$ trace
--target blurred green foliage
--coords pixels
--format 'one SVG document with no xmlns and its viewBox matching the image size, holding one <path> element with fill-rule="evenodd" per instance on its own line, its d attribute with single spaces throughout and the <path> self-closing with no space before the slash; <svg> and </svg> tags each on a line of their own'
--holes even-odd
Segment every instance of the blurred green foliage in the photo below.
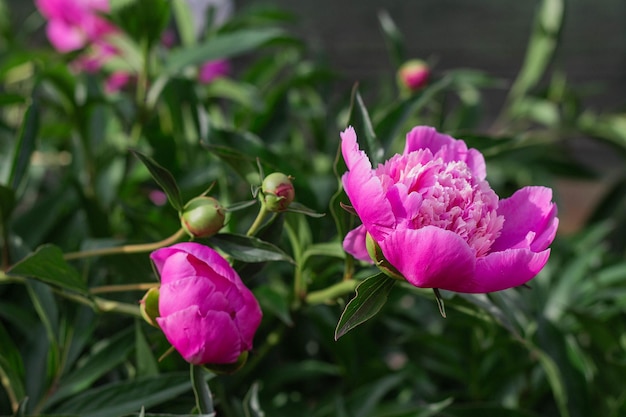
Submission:
<svg viewBox="0 0 626 417">
<path fill-rule="evenodd" d="M 187 364 L 176 353 L 157 360 L 169 347 L 161 332 L 140 320 L 138 305 L 145 283 L 156 282 L 146 252 L 82 258 L 75 253 L 163 240 L 179 230 L 178 209 L 207 189 L 230 209 L 224 231 L 207 242 L 234 256 L 236 268 L 261 302 L 265 315 L 248 364 L 231 376 L 207 376 L 220 416 L 406 417 L 413 416 L 626 416 L 626 395 L 622 386 L 626 370 L 626 208 L 626 116 L 620 112 L 601 114 L 579 106 L 580 96 L 550 64 L 558 45 L 565 0 L 543 0 L 538 8 L 525 60 L 516 80 L 500 80 L 477 70 L 436 71 L 428 87 L 406 96 L 384 81 L 367 87 L 367 103 L 358 91 L 336 91 L 340 74 L 309 57 L 306 44 L 291 33 L 294 17 L 269 7 L 239 10 L 227 23 L 194 40 L 188 30 L 191 16 L 180 1 L 112 0 L 111 18 L 122 30 L 114 39 L 123 59 L 112 60 L 97 74 L 74 73 L 68 63 L 73 57 L 26 43 L 37 27 L 12 27 L 9 8 L 0 0 L 0 298 L 0 415 L 58 415 L 107 416 L 164 414 L 187 415 L 195 411 Z M 338 156 L 339 133 L 350 121 L 366 139 L 368 154 L 381 161 L 400 149 L 404 133 L 417 124 L 428 124 L 464 140 L 487 157 L 489 183 L 503 197 L 523 185 L 540 184 L 554 187 L 558 178 L 597 180 L 601 176 L 569 152 L 571 138 L 583 136 L 611 147 L 624 162 L 593 214 L 576 234 L 556 238 L 548 267 L 526 288 L 485 295 L 443 294 L 449 318 L 441 318 L 431 292 L 396 284 L 378 314 L 337 341 L 333 338 L 341 312 L 355 289 L 344 277 L 366 278 L 372 271 L 343 254 L 340 242 L 355 220 L 339 206 L 347 201 L 337 179 L 346 167 Z M 293 176 L 297 202 L 324 217 L 283 212 L 253 240 L 242 238 L 257 213 L 255 196 L 263 174 L 274 170 Z M 231 58 L 236 71 L 209 84 L 198 84 L 194 68 L 205 60 Z M 396 67 L 407 59 L 403 38 L 388 14 L 380 13 L 381 28 Z M 506 89 L 509 94 L 495 123 L 485 129 L 482 102 L 486 89 Z M 134 72 L 136 81 L 112 95 L 103 89 L 104 76 L 121 69 Z M 165 50 L 159 42 L 165 28 L 177 28 L 183 44 Z M 163 187 L 172 205 L 159 205 L 150 198 Z"/>
</svg>

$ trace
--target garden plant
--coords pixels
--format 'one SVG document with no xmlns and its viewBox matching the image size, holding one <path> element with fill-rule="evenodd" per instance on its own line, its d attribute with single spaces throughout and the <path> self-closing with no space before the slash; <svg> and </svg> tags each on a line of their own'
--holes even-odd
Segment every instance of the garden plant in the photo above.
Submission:
<svg viewBox="0 0 626 417">
<path fill-rule="evenodd" d="M 618 110 L 600 112 L 584 105 L 584 97 L 555 64 L 567 1 L 538 0 L 526 54 L 515 79 L 506 80 L 476 69 L 441 70 L 426 57 L 409 57 L 404 36 L 385 10 L 377 16 L 393 71 L 370 81 L 350 80 L 315 55 L 293 29 L 295 16 L 273 7 L 236 8 L 228 1 L 146 0 L 37 0 L 25 24 L 15 25 L 8 2 L 0 3 L 0 416 L 41 416 L 400 417 L 551 417 L 626 416 L 626 116 Z M 558 186 L 562 179 L 606 184 L 601 198 L 574 232 L 562 233 L 558 225 L 569 212 Z M 583 137 L 622 160 L 609 179 L 572 150 L 572 140 Z M 495 118 L 485 111 L 485 94 L 504 92 Z"/>
</svg>

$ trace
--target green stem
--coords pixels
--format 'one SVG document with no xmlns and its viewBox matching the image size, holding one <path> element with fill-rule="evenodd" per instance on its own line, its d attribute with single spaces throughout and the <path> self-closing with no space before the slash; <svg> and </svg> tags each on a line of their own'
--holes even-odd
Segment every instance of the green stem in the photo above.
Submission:
<svg viewBox="0 0 626 417">
<path fill-rule="evenodd" d="M 61 291 L 53 289 L 55 293 L 72 301 L 92 307 L 95 307 L 99 312 L 106 313 L 112 312 L 113 313 L 120 313 L 137 317 L 142 317 L 140 312 L 139 305 L 130 304 L 106 299 L 99 297 L 88 298 L 80 295 Z"/>
<path fill-rule="evenodd" d="M 160 284 L 156 282 L 152 283 L 141 283 L 131 284 L 111 285 L 96 287 L 89 289 L 90 294 L 97 294 L 114 292 L 137 291 L 148 290 L 155 287 L 159 286 Z"/>
<path fill-rule="evenodd" d="M 336 299 L 339 297 L 354 291 L 359 281 L 352 279 L 350 280 L 342 281 L 327 288 L 309 293 L 305 298 L 305 302 L 310 305 L 313 305 L 327 303 Z"/>
<path fill-rule="evenodd" d="M 265 218 L 268 213 L 268 211 L 264 202 L 261 202 L 261 207 L 253 223 L 246 234 L 248 236 L 252 236 L 259 230 L 263 223 Z"/>
<path fill-rule="evenodd" d="M 190 364 L 190 372 L 192 387 L 196 400 L 196 405 L 198 410 L 202 415 L 213 416 L 215 415 L 211 393 L 208 385 L 203 375 L 205 371 L 201 366 Z"/>
<path fill-rule="evenodd" d="M 181 228 L 171 236 L 167 238 L 157 242 L 142 244 L 126 245 L 117 247 L 103 248 L 83 251 L 68 253 L 64 254 L 64 260 L 70 260 L 90 257 L 120 254 L 139 253 L 148 252 L 176 243 L 182 237 L 185 235 L 185 231 Z"/>
</svg>

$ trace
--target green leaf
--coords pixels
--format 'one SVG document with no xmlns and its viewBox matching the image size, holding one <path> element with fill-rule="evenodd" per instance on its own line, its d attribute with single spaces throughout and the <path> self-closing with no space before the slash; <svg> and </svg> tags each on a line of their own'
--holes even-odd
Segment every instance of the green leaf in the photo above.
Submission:
<svg viewBox="0 0 626 417">
<path fill-rule="evenodd" d="M 135 320 L 135 354 L 137 366 L 137 372 L 139 376 L 154 376 L 159 375 L 158 364 L 143 332 L 140 320 Z"/>
<path fill-rule="evenodd" d="M 302 204 L 297 202 L 292 202 L 288 207 L 287 211 L 306 215 L 310 217 L 319 218 L 323 217 L 326 215 L 323 213 L 318 213 Z"/>
<path fill-rule="evenodd" d="M 15 145 L 11 169 L 8 183 L 14 191 L 18 189 L 27 171 L 30 164 L 30 159 L 35 147 L 35 143 L 39 128 L 39 106 L 37 101 L 34 99 L 25 112 L 20 130 Z"/>
<path fill-rule="evenodd" d="M 176 398 L 182 394 L 190 391 L 191 387 L 189 372 L 162 374 L 157 376 L 140 378 L 128 381 L 115 382 L 93 389 L 89 390 L 77 395 L 53 410 L 55 414 L 65 414 L 80 415 L 84 417 L 118 417 L 127 413 L 134 413 L 142 407 L 148 408 Z"/>
<path fill-rule="evenodd" d="M 378 18 L 387 46 L 390 55 L 391 61 L 395 68 L 399 68 L 406 59 L 405 47 L 403 37 L 395 23 L 387 11 L 382 10 L 378 14 Z"/>
<path fill-rule="evenodd" d="M 380 273 L 361 282 L 356 289 L 356 295 L 346 306 L 337 325 L 335 332 L 335 340 L 337 340 L 355 327 L 363 323 L 377 314 L 387 301 L 388 296 L 396 281 L 382 273 Z"/>
<path fill-rule="evenodd" d="M 2 225 L 6 225 L 7 222 L 15 206 L 15 194 L 12 189 L 0 184 L 0 230 L 2 230 Z"/>
<path fill-rule="evenodd" d="M 22 400 L 25 396 L 24 379 L 24 367 L 22 358 L 18 349 L 13 339 L 0 322 L 0 380 L 5 391 L 8 395 L 10 400 L 15 403 Z"/>
<path fill-rule="evenodd" d="M 16 264 L 8 271 L 8 275 L 13 275 L 27 277 L 31 277 L 49 284 L 56 285 L 66 289 L 82 293 L 87 295 L 87 287 L 77 270 L 67 263 L 63 257 L 62 251 L 58 247 L 49 244 L 38 247 L 37 250 Z"/>
<path fill-rule="evenodd" d="M 173 9 L 174 19 L 176 23 L 176 28 L 180 36 L 181 42 L 185 46 L 189 46 L 194 44 L 196 40 L 195 38 L 193 17 L 187 1 L 173 1 L 171 4 Z"/>
<path fill-rule="evenodd" d="M 87 389 L 96 381 L 108 372 L 126 360 L 128 355 L 133 348 L 134 335 L 132 329 L 126 329 L 108 339 L 98 342 L 98 350 L 86 355 L 80 362 L 80 367 L 65 375 L 60 381 L 58 387 L 50 397 L 46 403 L 47 407 L 69 397 L 76 395 Z"/>
<path fill-rule="evenodd" d="M 292 258 L 279 248 L 271 243 L 261 240 L 255 237 L 235 234 L 219 233 L 207 239 L 208 242 L 236 260 L 251 263 L 273 261 L 284 261 L 294 263 Z M 202 242 L 202 239 L 197 240 Z"/>
<path fill-rule="evenodd" d="M 384 154 L 384 150 L 377 138 L 367 109 L 359 92 L 358 84 L 353 87 L 351 101 L 350 114 L 349 112 L 348 124 L 353 126 L 359 139 L 359 144 L 368 156 L 371 161 L 373 166 L 377 166 L 383 160 Z"/>
<path fill-rule="evenodd" d="M 258 396 L 259 386 L 259 382 L 254 382 L 245 397 L 243 405 L 244 409 L 244 413 L 245 417 L 265 417 L 265 414 L 262 410 L 260 404 Z"/>
<path fill-rule="evenodd" d="M 258 300 L 263 310 L 264 311 L 268 311 L 274 314 L 284 323 L 289 326 L 293 326 L 293 322 L 291 315 L 289 293 L 285 288 L 275 288 L 274 286 L 266 285 L 262 285 L 254 288 L 254 295 Z"/>
<path fill-rule="evenodd" d="M 153 178 L 166 194 L 171 205 L 179 212 L 183 210 L 183 203 L 179 189 L 174 178 L 170 172 L 151 158 L 134 149 L 129 150 L 145 165 Z"/>
<path fill-rule="evenodd" d="M 245 53 L 255 51 L 260 47 L 271 40 L 275 40 L 285 35 L 284 30 L 277 28 L 260 28 L 256 29 L 242 30 L 236 32 L 224 34 L 211 38 L 200 44 L 189 47 L 173 50 L 169 55 L 165 63 L 165 70 L 170 73 L 176 73 L 188 66 L 194 66 L 202 63 L 206 61 L 231 57 Z"/>
<path fill-rule="evenodd" d="M 535 17 L 535 26 L 531 35 L 523 65 L 510 91 L 510 97 L 515 100 L 523 96 L 540 81 L 543 75 L 552 59 L 557 46 L 565 10 L 565 2 L 562 0 L 543 0 Z"/>
</svg>

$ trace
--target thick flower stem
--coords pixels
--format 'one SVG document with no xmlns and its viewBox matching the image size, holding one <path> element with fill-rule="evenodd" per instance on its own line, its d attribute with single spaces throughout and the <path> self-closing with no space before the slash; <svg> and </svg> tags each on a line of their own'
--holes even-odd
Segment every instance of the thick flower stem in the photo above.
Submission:
<svg viewBox="0 0 626 417">
<path fill-rule="evenodd" d="M 305 298 L 305 302 L 310 305 L 323 304 L 334 300 L 339 297 L 354 291 L 358 283 L 357 280 L 352 279 L 350 280 L 342 281 L 327 288 L 309 293 Z"/>
<path fill-rule="evenodd" d="M 110 285 L 91 288 L 89 291 L 92 294 L 97 294 L 114 292 L 137 291 L 144 291 L 159 286 L 160 284 L 156 282 L 152 283 L 140 283 L 132 284 L 114 285 Z"/>
<path fill-rule="evenodd" d="M 175 243 L 185 235 L 185 231 L 181 228 L 175 233 L 169 237 L 160 241 L 151 243 L 141 244 L 127 245 L 116 247 L 104 248 L 68 253 L 64 254 L 64 260 L 70 260 L 90 257 L 120 254 L 140 253 L 152 251 Z"/>
<path fill-rule="evenodd" d="M 215 415 L 212 397 L 209 387 L 205 379 L 204 374 L 205 370 L 201 366 L 190 364 L 190 372 L 192 387 L 196 400 L 196 405 L 199 413 L 205 416 L 215 416 Z"/>
<path fill-rule="evenodd" d="M 261 202 L 261 207 L 253 223 L 246 234 L 248 236 L 252 236 L 259 230 L 263 223 L 268 212 L 265 203 Z"/>
</svg>

